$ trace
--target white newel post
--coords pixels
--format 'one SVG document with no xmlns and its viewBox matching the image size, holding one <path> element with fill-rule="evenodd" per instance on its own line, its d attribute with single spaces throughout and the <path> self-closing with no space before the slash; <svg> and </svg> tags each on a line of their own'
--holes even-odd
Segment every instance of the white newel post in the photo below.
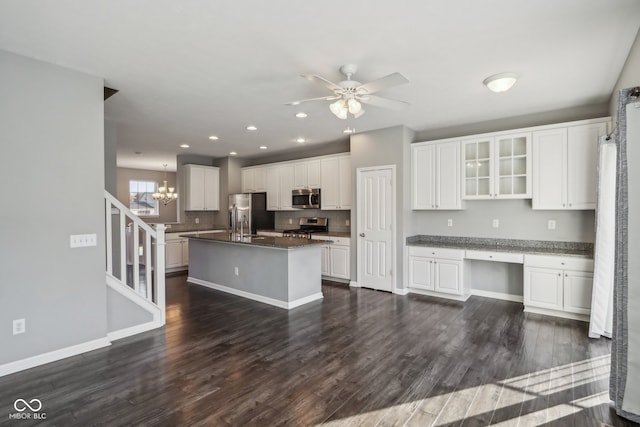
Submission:
<svg viewBox="0 0 640 427">
<path fill-rule="evenodd" d="M 166 321 L 165 316 L 165 236 L 165 232 L 166 226 L 163 224 L 158 224 L 154 227 L 157 233 L 156 238 L 155 265 L 154 273 L 155 277 L 157 299 L 156 304 L 161 309 L 161 324 L 164 325 Z"/>
</svg>

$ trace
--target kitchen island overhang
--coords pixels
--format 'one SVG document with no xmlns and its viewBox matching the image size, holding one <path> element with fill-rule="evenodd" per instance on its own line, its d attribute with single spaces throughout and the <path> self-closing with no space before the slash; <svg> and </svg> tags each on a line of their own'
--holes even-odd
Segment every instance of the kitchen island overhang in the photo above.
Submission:
<svg viewBox="0 0 640 427">
<path fill-rule="evenodd" d="M 291 309 L 323 298 L 321 284 L 321 245 L 328 241 L 296 238 L 254 236 L 237 239 L 226 233 L 209 233 L 189 236 L 189 271 L 188 282 L 286 309 Z"/>
</svg>

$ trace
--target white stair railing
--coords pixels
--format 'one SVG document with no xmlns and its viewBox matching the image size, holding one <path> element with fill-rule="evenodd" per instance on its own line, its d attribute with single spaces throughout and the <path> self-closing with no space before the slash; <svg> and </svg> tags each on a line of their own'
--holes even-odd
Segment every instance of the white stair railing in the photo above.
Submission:
<svg viewBox="0 0 640 427">
<path fill-rule="evenodd" d="M 107 275 L 115 279 L 158 307 L 161 312 L 161 323 L 165 324 L 165 226 L 159 223 L 153 227 L 143 221 L 112 195 L 105 190 L 106 240 L 106 269 Z"/>
</svg>

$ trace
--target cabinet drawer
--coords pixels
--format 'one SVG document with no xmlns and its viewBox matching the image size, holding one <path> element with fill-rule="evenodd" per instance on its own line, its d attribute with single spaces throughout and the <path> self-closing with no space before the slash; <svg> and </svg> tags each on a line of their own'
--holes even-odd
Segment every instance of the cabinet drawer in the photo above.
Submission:
<svg viewBox="0 0 640 427">
<path fill-rule="evenodd" d="M 467 259 L 501 262 L 523 264 L 524 260 L 523 254 L 512 253 L 504 252 L 491 252 L 487 251 L 467 250 L 465 257 Z"/>
<path fill-rule="evenodd" d="M 437 248 L 430 247 L 414 246 L 409 246 L 409 256 L 416 256 L 434 258 L 444 259 L 459 260 L 463 260 L 465 251 L 457 249 Z"/>
<path fill-rule="evenodd" d="M 538 255 L 524 255 L 524 262 L 525 266 L 547 268 L 552 268 L 566 270 L 586 271 L 593 272 L 593 259 L 580 257 L 565 257 Z"/>
</svg>

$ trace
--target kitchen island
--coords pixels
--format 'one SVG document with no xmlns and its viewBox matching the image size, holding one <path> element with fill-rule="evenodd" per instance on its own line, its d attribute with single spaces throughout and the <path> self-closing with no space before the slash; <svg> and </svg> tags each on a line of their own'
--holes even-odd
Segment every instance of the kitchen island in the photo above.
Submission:
<svg viewBox="0 0 640 427">
<path fill-rule="evenodd" d="M 240 239 L 228 233 L 202 233 L 196 236 L 188 235 L 189 240 L 189 282 L 283 308 L 290 309 L 323 298 L 321 287 L 321 245 L 327 241 L 299 238 L 256 236 L 251 236 Z"/>
</svg>

